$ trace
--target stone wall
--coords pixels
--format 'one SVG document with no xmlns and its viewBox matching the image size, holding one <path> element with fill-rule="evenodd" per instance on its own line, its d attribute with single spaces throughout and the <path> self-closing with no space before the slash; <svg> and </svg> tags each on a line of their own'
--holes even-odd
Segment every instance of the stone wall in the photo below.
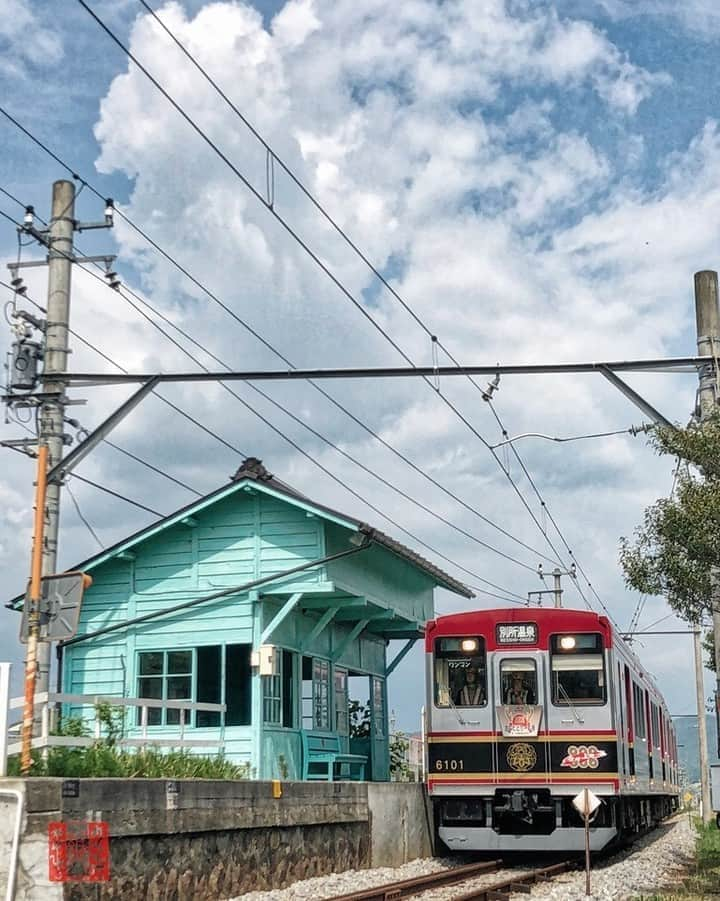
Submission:
<svg viewBox="0 0 720 901">
<path fill-rule="evenodd" d="M 131 780 L 97 779 L 69 780 L 41 778 L 25 780 L 0 780 L 0 787 L 20 789 L 26 798 L 15 901 L 45 901 L 122 899 L 126 901 L 217 901 L 257 889 L 280 888 L 302 878 L 367 866 L 395 865 L 431 853 L 421 785 L 358 783 L 281 783 L 281 798 L 273 797 L 273 784 L 268 782 L 197 780 Z M 90 884 L 50 882 L 48 859 L 48 824 L 56 821 L 107 822 L 110 839 L 110 880 Z M 0 795 L 0 891 L 5 891 L 15 804 Z"/>
</svg>

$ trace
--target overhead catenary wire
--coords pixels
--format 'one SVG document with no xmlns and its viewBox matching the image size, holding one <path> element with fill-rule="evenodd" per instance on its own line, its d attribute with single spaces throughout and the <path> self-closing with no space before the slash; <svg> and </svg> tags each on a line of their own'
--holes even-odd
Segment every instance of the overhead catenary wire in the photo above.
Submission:
<svg viewBox="0 0 720 901">
<path fill-rule="evenodd" d="M 276 205 L 270 206 L 267 201 L 229 158 L 169 93 L 157 79 L 128 47 L 84 0 L 76 0 L 116 45 L 120 48 L 196 133 L 216 154 L 264 207 L 308 255 L 341 292 L 403 358 L 411 366 L 415 365 L 411 359 L 334 273 L 278 212 Z M 483 436 L 445 395 L 438 393 L 437 395 L 472 433 L 489 449 L 489 444 Z M 543 535 L 544 534 L 540 523 L 520 492 L 516 488 L 516 492 Z M 513 484 L 512 476 L 501 467 L 508 480 Z M 424 378 L 428 385 L 434 390 L 431 380 Z"/>
<path fill-rule="evenodd" d="M 514 542 L 551 563 L 558 562 L 527 544 L 483 514 L 475 507 L 449 489 L 403 454 L 363 422 L 325 390 L 310 379 L 310 384 L 333 404 L 387 449 L 436 487 L 475 515 L 484 522 Z M 116 206 L 116 210 L 123 219 L 157 250 L 233 318 L 276 355 L 294 369 L 294 364 L 289 360 L 193 276 L 141 229 L 137 226 Z M 0 106 L 0 112 L 22 131 L 25 135 L 58 162 L 75 178 L 80 178 L 71 167 L 32 134 L 4 109 Z M 104 197 L 90 182 L 82 181 L 99 198 Z M 134 297 L 147 306 L 147 301 L 131 291 Z M 147 315 L 138 310 L 139 314 L 151 322 Z M 170 338 L 177 347 L 182 348 L 177 342 Z M 173 327 L 178 328 L 175 324 L 166 319 Z M 463 419 L 473 432 L 473 427 Z M 134 307 L 132 301 L 127 301 Z M 202 350 L 207 353 L 205 346 Z"/>
<path fill-rule="evenodd" d="M 431 340 L 434 351 L 438 345 L 453 362 L 459 365 L 454 357 L 344 230 L 333 218 L 232 101 L 212 77 L 145 0 L 139 2 L 191 63 L 264 147 L 268 158 L 277 163 L 334 229 L 353 250 L 381 283 L 402 306 Z M 132 53 L 87 5 L 83 0 L 78 0 L 81 4 L 113 40 L 141 70 L 171 104 L 195 130 L 230 167 L 249 189 L 262 201 L 259 194 L 207 136 Z M 512 450 L 540 503 L 543 516 L 547 516 L 595 598 L 610 617 L 609 611 L 576 558 L 516 449 L 513 445 Z M 488 443 L 451 402 L 443 396 L 446 403 L 479 440 L 486 445 L 511 483 L 518 497 L 555 554 L 560 556 L 543 525 L 537 518 L 512 478 L 508 467 L 504 466 Z M 349 298 L 406 360 L 412 365 L 412 361 L 348 292 L 343 291 Z M 268 199 L 265 204 L 280 222 L 285 223 L 274 210 L 274 191 L 271 197 L 268 187 Z M 577 582 L 575 586 L 588 607 L 589 602 Z M 499 422 L 490 398 L 483 394 Z M 472 377 L 467 377 L 478 390 L 483 390 Z M 505 438 L 507 433 L 501 425 Z"/>
<path fill-rule="evenodd" d="M 83 514 L 81 510 L 78 502 L 69 484 L 65 484 L 65 488 L 70 497 L 79 518 L 90 533 L 101 549 L 104 549 L 104 545 L 93 528 L 92 526 Z"/>
<path fill-rule="evenodd" d="M 521 602 L 523 599 L 513 591 L 497 584 L 485 578 L 472 570 L 465 567 L 461 564 L 444 554 L 412 532 L 408 530 L 371 503 L 340 480 L 340 484 L 373 510 L 384 519 L 389 522 L 398 529 L 435 555 L 455 567 L 459 570 L 468 574 L 474 579 L 483 583 L 503 593 L 502 595 L 497 595 L 487 591 L 486 589 L 477 589 L 483 593 L 493 597 L 517 600 Z M 74 474 L 73 477 L 114 496 L 140 507 L 140 508 L 159 516 L 163 516 L 159 512 L 151 509 L 111 490 L 87 479 Z M 71 332 L 75 337 L 93 350 L 100 354 L 114 366 L 120 370 L 124 369 L 121 366 L 76 332 Z M 144 465 L 148 466 L 156 471 L 159 471 L 146 461 L 142 460 L 131 454 L 123 449 L 119 450 L 132 456 Z M 43 311 L 42 307 L 30 298 L 26 298 L 37 307 Z M 306 452 L 297 445 L 299 452 L 307 456 Z M 0 283 L 12 291 L 12 287 L 1 281 Z M 331 478 L 338 480 L 333 474 L 327 471 Z M 102 283 L 109 287 L 105 281 L 101 279 Z M 197 493 L 189 486 L 184 486 Z M 160 471 L 160 474 L 169 475 Z M 95 275 L 94 273 L 90 272 L 88 274 Z M 310 456 L 309 459 L 314 460 Z"/>
</svg>

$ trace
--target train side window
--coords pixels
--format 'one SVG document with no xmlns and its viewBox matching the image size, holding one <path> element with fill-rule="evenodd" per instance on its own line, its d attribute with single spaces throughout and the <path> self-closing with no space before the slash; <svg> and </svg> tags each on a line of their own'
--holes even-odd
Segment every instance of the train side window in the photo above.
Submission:
<svg viewBox="0 0 720 901">
<path fill-rule="evenodd" d="M 502 703 L 506 705 L 534 705 L 538 703 L 537 676 L 535 662 L 529 659 L 506 658 L 501 661 L 500 666 L 501 698 Z"/>
<path fill-rule="evenodd" d="M 607 700 L 605 669 L 602 639 L 601 634 L 576 634 L 574 635 L 553 635 L 551 641 L 552 699 L 555 706 L 595 706 L 604 705 Z"/>
<path fill-rule="evenodd" d="M 487 702 L 487 676 L 485 643 L 483 638 L 474 636 L 462 638 L 438 638 L 435 643 L 434 668 L 434 699 L 436 707 L 445 708 L 452 706 L 463 707 L 478 707 L 485 706 Z"/>
</svg>

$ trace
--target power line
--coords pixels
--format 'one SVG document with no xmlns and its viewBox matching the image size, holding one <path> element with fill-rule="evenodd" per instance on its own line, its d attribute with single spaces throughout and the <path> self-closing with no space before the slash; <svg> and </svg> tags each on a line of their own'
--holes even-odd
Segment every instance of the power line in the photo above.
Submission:
<svg viewBox="0 0 720 901">
<path fill-rule="evenodd" d="M 145 0 L 138 0 L 141 4 L 192 64 L 210 84 L 228 106 L 272 156 L 296 185 L 335 230 L 353 250 L 374 275 L 411 316 L 417 324 L 446 354 L 458 366 L 457 361 L 389 282 L 280 157 L 225 93 L 205 69 Z M 444 401 L 470 430 L 491 452 L 510 482 L 515 492 L 538 527 L 556 556 L 560 555 L 524 498 L 518 487 L 491 447 L 482 436 L 447 398 L 443 397 Z M 118 39 L 81 0 L 81 4 L 85 7 L 108 34 L 141 69 L 154 85 L 197 132 L 219 153 L 216 147 L 182 109 Z M 541 508 L 547 514 L 572 558 L 605 611 L 610 614 L 570 549 L 516 449 L 513 446 L 513 451 L 541 504 Z M 398 352 L 412 365 L 412 361 L 404 353 L 365 311 L 361 310 Z M 489 402 L 494 414 L 499 421 L 490 398 L 470 376 L 470 381 Z M 272 202 L 264 203 L 277 218 Z M 236 172 L 249 189 L 254 190 L 240 173 Z M 582 590 L 577 586 L 586 605 L 590 606 Z M 346 295 L 358 306 L 357 302 L 345 291 Z M 262 200 L 257 191 L 253 193 Z M 508 433 L 503 429 L 503 433 L 506 438 Z"/>
<path fill-rule="evenodd" d="M 356 492 L 341 480 L 315 460 L 290 439 L 278 430 L 263 417 L 257 414 L 265 422 L 286 440 L 290 442 L 298 451 L 317 465 L 328 475 L 348 491 L 355 496 L 393 526 L 412 538 L 412 539 L 438 557 L 444 560 L 463 572 L 467 573 L 473 578 L 503 593 L 503 595 L 490 595 L 501 599 L 518 598 L 521 602 L 523 599 L 519 595 L 489 580 L 469 569 L 463 566 L 456 561 L 439 551 L 409 530 L 402 526 L 368 501 L 363 496 Z M 85 482 L 111 495 L 141 508 L 158 516 L 164 515 L 134 501 L 107 488 L 80 476 L 76 472 L 73 477 Z M 76 333 L 72 332 L 75 337 L 97 352 L 102 353 L 93 345 Z M 145 461 L 136 458 L 140 462 L 158 471 L 155 467 Z M 122 367 L 110 358 L 106 357 L 117 368 L 122 369 Z M 43 308 L 30 298 L 26 298 L 32 303 L 42 310 Z M 153 322 L 154 325 L 164 334 L 164 330 Z M 0 283 L 6 287 L 13 290 L 10 286 L 3 282 Z M 100 278 L 100 281 L 108 287 L 106 282 Z M 95 276 L 91 271 L 85 270 L 89 274 Z M 244 405 L 247 403 L 238 397 Z M 130 453 L 120 449 L 126 453 Z"/>
<path fill-rule="evenodd" d="M 457 361 L 348 235 L 338 224 L 224 92 L 217 83 L 162 20 L 145 0 L 138 0 L 192 64 L 211 85 L 223 100 L 279 164 L 285 172 L 392 295 L 412 317 L 417 324 L 447 355 L 457 365 Z M 171 104 L 255 195 L 284 226 L 284 221 L 276 212 L 272 201 L 266 201 L 261 196 L 223 154 L 218 148 L 121 41 L 83 1 L 79 0 L 81 4 L 111 38 L 141 70 Z M 527 511 L 546 539 L 553 552 L 559 554 L 546 532 L 525 500 L 518 487 L 489 444 L 449 400 L 443 396 L 443 400 L 470 430 L 491 452 L 510 482 Z M 610 616 L 609 612 L 574 555 L 518 453 L 513 445 L 512 450 L 541 505 L 590 589 L 605 611 Z M 327 273 L 354 304 L 404 358 L 410 365 L 414 365 L 410 359 L 345 288 L 325 269 Z M 491 408 L 506 437 L 507 433 L 502 426 L 490 399 L 470 376 L 470 381 L 490 403 Z M 309 249 L 300 242 L 313 259 L 325 268 Z M 578 584 L 578 590 L 586 604 L 591 606 Z"/>
<path fill-rule="evenodd" d="M 75 508 L 77 515 L 95 540 L 101 549 L 104 549 L 104 546 L 93 528 L 82 513 L 78 502 L 74 494 L 71 489 L 70 485 L 66 483 L 65 487 Z"/>
<path fill-rule="evenodd" d="M 435 486 L 487 524 L 511 540 L 538 556 L 554 564 L 558 562 L 549 557 L 521 540 L 496 523 L 442 484 L 428 473 L 413 462 L 363 422 L 325 390 L 310 379 L 310 384 L 334 405 L 392 453 Z M 210 291 L 127 217 L 122 211 L 118 210 L 123 219 L 132 227 L 159 252 L 189 278 L 226 312 L 289 366 L 294 369 L 294 364 L 289 360 Z M 5 110 L 0 107 L 0 111 L 42 149 L 62 164 L 66 170 L 72 173 L 74 178 L 80 178 L 72 169 L 33 135 L 22 126 Z M 136 299 L 151 309 L 165 321 L 211 356 L 210 352 L 191 337 L 132 290 L 127 288 Z M 455 411 L 484 444 L 488 444 L 459 413 Z M 102 194 L 88 182 L 83 180 L 83 184 L 87 184 L 91 191 L 102 199 Z M 152 323 L 151 319 L 136 307 L 130 299 L 124 298 L 132 306 L 147 320 Z M 258 393 L 265 397 L 272 403 L 277 403 L 256 387 L 250 386 Z M 171 338 L 169 338 L 175 346 L 184 352 L 184 348 Z M 226 365 L 219 361 L 224 367 L 230 369 Z M 532 567 L 527 567 L 530 571 L 534 571 Z M 104 285 L 106 283 L 98 278 Z"/>
<path fill-rule="evenodd" d="M 73 473 L 73 478 L 91 486 L 107 494 L 160 518 L 165 518 L 166 515 L 126 496 L 107 487 L 91 480 L 76 473 Z"/>
<path fill-rule="evenodd" d="M 268 201 L 264 198 L 212 139 L 197 124 L 121 40 L 83 0 L 76 0 L 110 38 L 128 57 L 197 134 L 216 154 L 255 197 L 282 226 L 342 293 L 409 364 L 414 367 L 412 360 L 335 275 L 330 269 Z M 480 433 L 447 397 L 438 393 L 441 399 L 479 440 L 490 450 L 489 444 Z M 542 528 L 516 486 L 514 486 L 517 493 L 527 510 L 542 532 Z M 511 475 L 503 469 L 509 481 L 514 485 Z M 426 378 L 427 384 L 432 388 L 431 382 Z"/>
</svg>

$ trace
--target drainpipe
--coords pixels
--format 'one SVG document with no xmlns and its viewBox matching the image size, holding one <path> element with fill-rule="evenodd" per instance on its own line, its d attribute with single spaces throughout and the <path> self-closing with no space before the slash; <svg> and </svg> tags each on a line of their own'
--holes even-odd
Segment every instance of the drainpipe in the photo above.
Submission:
<svg viewBox="0 0 720 901">
<path fill-rule="evenodd" d="M 58 647 L 65 647 L 122 629 L 161 617 L 168 616 L 192 607 L 235 594 L 244 593 L 258 587 L 282 580 L 292 575 L 363 551 L 372 545 L 374 539 L 372 531 L 364 535 L 362 542 L 358 546 L 339 552 L 296 566 L 285 571 L 248 582 L 241 585 L 232 587 L 161 610 L 146 614 L 81 635 L 69 639 L 58 643 Z"/>
<path fill-rule="evenodd" d="M 22 821 L 24 802 L 24 794 L 18 790 L 6 788 L 0 788 L 0 796 L 10 797 L 16 799 L 16 816 L 11 849 L 7 884 L 5 897 L 6 901 L 13 901 L 15 890 L 15 884 L 17 872 L 20 836 L 22 825 Z"/>
</svg>

